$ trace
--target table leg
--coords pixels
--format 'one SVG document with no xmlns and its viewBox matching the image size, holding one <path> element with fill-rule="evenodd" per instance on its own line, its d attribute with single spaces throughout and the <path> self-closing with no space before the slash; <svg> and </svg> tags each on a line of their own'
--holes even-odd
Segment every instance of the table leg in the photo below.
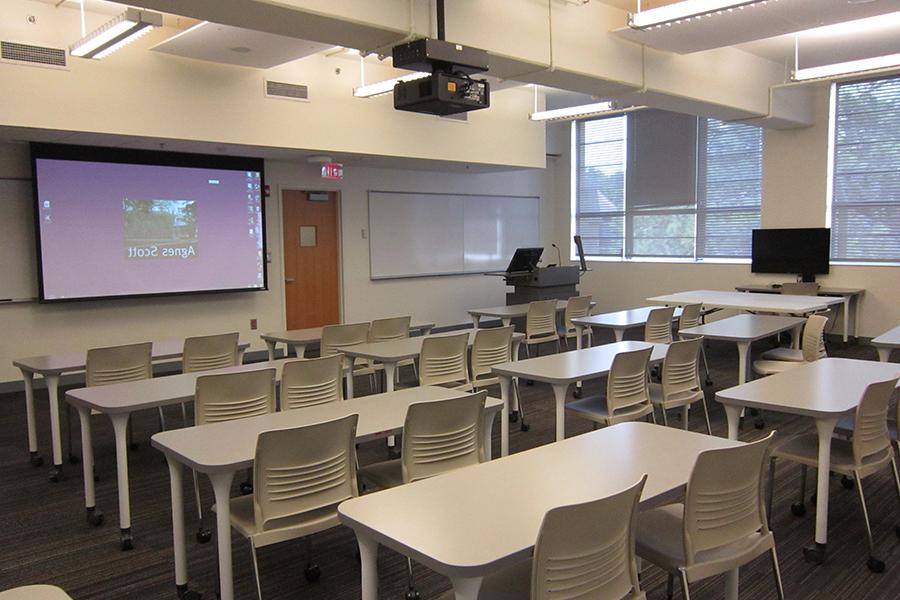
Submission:
<svg viewBox="0 0 900 600">
<path fill-rule="evenodd" d="M 876 349 L 878 353 L 879 359 L 882 362 L 889 362 L 890 357 L 892 348 L 886 347 L 877 347 Z"/>
<path fill-rule="evenodd" d="M 727 572 L 726 571 L 725 592 L 725 600 L 738 600 L 739 594 L 739 569 L 736 568 Z"/>
<path fill-rule="evenodd" d="M 791 345 L 792 349 L 799 349 L 804 325 L 802 322 L 801 324 L 796 326 L 791 329 Z"/>
<path fill-rule="evenodd" d="M 353 357 L 344 357 L 344 363 L 346 383 L 347 399 L 352 399 L 354 396 L 354 379 L 353 372 L 355 360 Z"/>
<path fill-rule="evenodd" d="M 451 580 L 456 600 L 477 600 L 479 596 L 479 592 L 482 585 L 483 578 L 479 577 L 470 578 L 454 577 Z"/>
<path fill-rule="evenodd" d="M 87 523 L 93 526 L 99 526 L 103 521 L 103 513 L 96 508 L 94 476 L 94 467 L 91 424 L 91 412 L 90 408 L 81 406 L 77 407 L 80 423 L 85 502 Z"/>
<path fill-rule="evenodd" d="M 41 466 L 43 461 L 38 451 L 38 447 L 36 427 L 34 395 L 34 389 L 33 385 L 34 373 L 24 369 L 20 369 L 23 379 L 25 391 L 26 405 L 27 437 L 31 464 L 36 467 Z"/>
<path fill-rule="evenodd" d="M 378 543 L 373 539 L 358 531 L 356 533 L 360 553 L 361 571 L 361 600 L 378 600 L 378 568 L 377 563 Z"/>
<path fill-rule="evenodd" d="M 133 549 L 133 539 L 131 531 L 128 462 L 128 449 L 127 432 L 129 417 L 129 413 L 117 413 L 109 415 L 114 429 L 116 452 L 120 534 L 121 549 L 125 551 Z M 87 460 L 85 460 L 86 467 L 87 469 Z"/>
<path fill-rule="evenodd" d="M 552 386 L 556 403 L 556 441 L 560 441 L 565 439 L 565 400 L 568 384 L 557 384 Z"/>
<path fill-rule="evenodd" d="M 492 458 L 492 438 L 493 424 L 495 419 L 496 413 L 492 411 L 484 411 L 482 426 L 483 434 L 483 442 L 484 456 L 486 461 L 490 461 Z"/>
<path fill-rule="evenodd" d="M 620 328 L 615 328 L 613 330 L 616 342 L 620 342 L 623 341 L 624 337 L 625 330 Z"/>
<path fill-rule="evenodd" d="M 209 473 L 209 477 L 214 491 L 216 503 L 216 532 L 218 551 L 220 600 L 234 600 L 232 562 L 231 528 L 230 519 L 230 493 L 234 472 L 230 471 Z"/>
<path fill-rule="evenodd" d="M 239 347 L 238 352 L 237 361 L 237 365 L 242 365 L 244 361 L 244 356 L 247 348 L 243 348 Z"/>
<path fill-rule="evenodd" d="M 849 330 L 850 308 L 850 302 L 849 297 L 845 296 L 842 301 L 843 311 L 843 342 L 847 344 L 849 337 Z"/>
<path fill-rule="evenodd" d="M 62 454 L 60 428 L 59 395 L 58 387 L 59 383 L 59 375 L 55 374 L 44 375 L 48 392 L 51 426 L 51 438 L 52 446 L 53 466 L 50 471 L 50 481 L 57 482 L 63 477 L 62 462 Z"/>
<path fill-rule="evenodd" d="M 166 458 L 169 469 L 173 532 L 173 547 L 175 567 L 175 579 L 177 593 L 179 600 L 199 600 L 199 593 L 188 590 L 187 558 L 186 553 L 183 493 L 183 486 L 182 481 L 183 469 L 181 463 L 171 459 L 167 454 Z"/>
<path fill-rule="evenodd" d="M 583 347 L 583 343 L 582 336 L 583 336 L 585 327 L 583 325 L 575 324 L 574 325 L 576 332 L 576 349 L 580 351 Z"/>
<path fill-rule="evenodd" d="M 275 341 L 269 340 L 265 340 L 268 356 L 268 360 L 271 361 L 275 360 L 276 345 Z"/>
<path fill-rule="evenodd" d="M 739 434 L 740 417 L 742 412 L 742 407 L 734 405 L 725 404 L 724 407 L 726 413 L 728 428 L 728 439 L 734 440 L 738 440 Z"/>
<path fill-rule="evenodd" d="M 479 329 L 480 323 L 480 316 L 475 314 L 470 314 L 473 324 L 473 329 Z"/>
<path fill-rule="evenodd" d="M 514 340 L 512 343 L 512 361 L 515 362 L 519 360 L 519 356 L 521 344 L 521 340 Z M 519 399 L 518 394 L 513 394 L 511 409 L 513 413 L 517 415 L 519 410 Z M 513 378 L 512 382 L 514 386 L 518 384 L 518 378 Z"/>
<path fill-rule="evenodd" d="M 499 379 L 501 391 L 501 397 L 503 404 L 501 411 L 501 456 L 507 456 L 509 452 L 509 424 L 510 402 L 510 395 L 512 383 L 512 377 L 505 375 L 499 375 Z"/>
<path fill-rule="evenodd" d="M 816 426 L 818 437 L 818 458 L 815 544 L 803 548 L 804 558 L 821 565 L 825 561 L 828 527 L 829 483 L 832 436 L 837 422 L 836 418 L 816 419 Z"/>
<path fill-rule="evenodd" d="M 511 317 L 504 317 L 500 319 L 504 327 L 511 325 L 512 320 Z"/>
<path fill-rule="evenodd" d="M 386 392 L 393 392 L 395 389 L 395 385 L 394 378 L 396 373 L 397 363 L 393 362 L 383 362 L 385 381 L 385 388 Z M 389 452 L 396 452 L 396 437 L 392 435 L 388 436 L 387 443 Z"/>
<path fill-rule="evenodd" d="M 306 344 L 290 344 L 288 348 L 288 354 L 292 348 L 297 358 L 305 358 Z"/>
<path fill-rule="evenodd" d="M 738 357 L 738 378 L 739 386 L 747 382 L 749 372 L 750 342 L 748 341 L 737 341 Z"/>
</svg>

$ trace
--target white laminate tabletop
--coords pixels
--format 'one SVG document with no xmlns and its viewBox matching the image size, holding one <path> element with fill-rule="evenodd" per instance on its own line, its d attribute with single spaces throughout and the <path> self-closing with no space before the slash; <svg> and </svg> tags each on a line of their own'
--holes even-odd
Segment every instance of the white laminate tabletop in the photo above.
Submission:
<svg viewBox="0 0 900 600">
<path fill-rule="evenodd" d="M 323 327 L 315 327 L 313 328 L 264 333 L 259 336 L 265 341 L 276 342 L 302 344 L 309 344 L 321 341 L 322 331 Z M 414 321 L 409 326 L 410 331 L 431 330 L 436 324 L 432 322 Z"/>
<path fill-rule="evenodd" d="M 686 484 L 698 454 L 707 449 L 736 446 L 736 441 L 644 423 L 624 423 L 427 479 L 343 502 L 338 509 L 342 523 L 446 575 L 473 576 L 528 558 L 545 513 L 551 508 L 605 497 L 635 484 L 645 472 L 649 475 L 641 499 L 644 508 L 665 502 Z"/>
<path fill-rule="evenodd" d="M 815 418 L 839 416 L 855 409 L 867 385 L 874 382 L 887 380 L 900 375 L 900 364 L 831 357 L 812 362 L 741 385 L 717 392 L 715 397 L 720 403 L 752 407 L 779 412 L 811 416 Z"/>
<path fill-rule="evenodd" d="M 873 339 L 871 343 L 876 346 L 892 348 L 900 348 L 900 325 L 890 330 Z"/>
<path fill-rule="evenodd" d="M 866 292 L 864 288 L 848 288 L 823 286 L 818 289 L 818 294 L 825 295 L 848 296 L 860 295 Z M 735 289 L 739 291 L 743 291 L 765 293 L 780 293 L 781 287 L 776 287 L 771 284 L 747 284 L 749 285 L 736 286 Z"/>
<path fill-rule="evenodd" d="M 598 377 L 608 373 L 616 354 L 652 347 L 651 362 L 659 362 L 664 359 L 668 346 L 664 344 L 656 344 L 638 341 L 623 341 L 593 347 L 501 364 L 493 367 L 492 371 L 497 374 L 536 380 L 552 384 L 563 384 Z"/>
<path fill-rule="evenodd" d="M 781 313 L 795 313 L 800 314 L 813 312 L 826 309 L 830 305 L 843 303 L 843 299 L 836 297 L 812 296 L 761 293 L 750 293 L 734 291 L 706 290 L 693 290 L 647 298 L 647 302 L 682 305 L 700 303 L 706 308 L 722 308 Z"/>
<path fill-rule="evenodd" d="M 133 411 L 187 401 L 193 399 L 197 377 L 205 375 L 242 372 L 271 368 L 276 368 L 276 379 L 280 379 L 281 370 L 284 364 L 298 359 L 294 358 L 248 364 L 207 371 L 201 371 L 153 378 L 131 382 L 76 389 L 66 392 L 66 399 L 70 404 L 87 407 L 107 414 Z"/>
<path fill-rule="evenodd" d="M 472 315 L 502 318 L 507 318 L 526 317 L 529 304 L 521 304 L 473 309 L 469 309 L 467 312 Z M 557 303 L 557 311 L 564 311 L 568 302 L 560 299 Z M 591 302 L 591 307 L 595 306 L 596 302 Z"/>
<path fill-rule="evenodd" d="M 421 336 L 361 344 L 340 348 L 341 353 L 353 357 L 370 359 L 378 361 L 397 361 L 412 358 L 419 356 L 423 342 L 426 337 L 444 337 L 464 333 L 461 331 L 456 331 L 427 336 Z M 470 347 L 474 342 L 477 330 L 468 330 L 468 343 Z M 518 342 L 525 338 L 523 333 L 515 332 L 512 340 Z"/>
<path fill-rule="evenodd" d="M 152 436 L 151 442 L 154 447 L 175 458 L 181 463 L 202 472 L 243 469 L 252 466 L 258 434 L 268 430 L 302 426 L 336 419 L 351 414 L 358 414 L 357 440 L 364 441 L 383 436 L 402 429 L 408 407 L 411 403 L 460 397 L 467 392 L 439 387 L 423 386 L 352 399 L 243 419 L 161 432 Z M 504 404 L 499 399 L 487 397 L 486 410 L 498 412 Z"/>
<path fill-rule="evenodd" d="M 649 306 L 606 313 L 572 319 L 573 323 L 587 326 L 625 329 L 645 324 L 650 312 L 655 309 L 665 307 L 659 306 Z M 675 318 L 679 317 L 682 311 L 682 308 L 676 308 L 674 315 Z"/>
<path fill-rule="evenodd" d="M 703 336 L 708 339 L 735 341 L 755 341 L 802 325 L 807 320 L 800 317 L 785 317 L 781 316 L 741 314 L 698 326 L 679 330 L 679 335 L 696 336 Z"/>
</svg>

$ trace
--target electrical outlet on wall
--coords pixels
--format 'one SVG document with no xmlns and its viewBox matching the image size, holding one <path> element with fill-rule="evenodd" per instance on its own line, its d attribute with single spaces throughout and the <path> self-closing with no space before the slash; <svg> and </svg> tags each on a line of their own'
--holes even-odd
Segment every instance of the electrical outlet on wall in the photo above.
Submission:
<svg viewBox="0 0 900 600">
<path fill-rule="evenodd" d="M 257 320 L 256 318 L 252 318 L 251 320 L 250 318 L 250 329 L 253 330 L 257 330 L 258 324 Z"/>
</svg>

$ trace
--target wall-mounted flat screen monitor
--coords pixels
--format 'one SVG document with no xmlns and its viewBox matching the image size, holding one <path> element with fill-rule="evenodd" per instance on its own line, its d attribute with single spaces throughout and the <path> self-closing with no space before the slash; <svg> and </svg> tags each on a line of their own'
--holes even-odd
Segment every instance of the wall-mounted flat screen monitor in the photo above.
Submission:
<svg viewBox="0 0 900 600">
<path fill-rule="evenodd" d="M 752 258 L 751 271 L 755 273 L 777 273 L 801 275 L 803 281 L 814 281 L 815 275 L 829 273 L 830 245 L 830 228 L 792 228 L 790 229 L 757 229 L 752 231 Z"/>
<path fill-rule="evenodd" d="M 40 298 L 41 302 L 266 289 L 263 159 L 258 159 L 60 145 L 32 144 Z"/>
</svg>

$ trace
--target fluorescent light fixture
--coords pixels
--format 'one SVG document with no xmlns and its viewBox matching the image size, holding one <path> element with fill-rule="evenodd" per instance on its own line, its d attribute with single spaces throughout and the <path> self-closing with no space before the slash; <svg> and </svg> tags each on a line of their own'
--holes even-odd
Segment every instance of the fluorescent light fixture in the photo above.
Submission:
<svg viewBox="0 0 900 600">
<path fill-rule="evenodd" d="M 422 72 L 414 72 L 409 74 L 378 82 L 354 88 L 354 97 L 371 97 L 389 93 L 393 91 L 394 87 L 397 83 L 411 81 L 421 79 L 430 76 L 430 73 Z"/>
<path fill-rule="evenodd" d="M 642 10 L 629 14 L 629 27 L 636 29 L 644 29 L 688 21 L 692 19 L 739 10 L 759 4 L 765 4 L 769 1 L 775 2 L 778 0 L 684 0 L 646 10 Z"/>
<path fill-rule="evenodd" d="M 100 59 L 123 47 L 149 32 L 155 26 L 162 26 L 163 18 L 161 13 L 129 8 L 125 12 L 84 37 L 70 47 L 70 55 L 78 57 Z"/>
<path fill-rule="evenodd" d="M 796 69 L 793 73 L 792 80 L 799 81 L 830 77 L 883 69 L 888 69 L 900 67 L 900 54 L 873 57 L 857 60 L 814 67 Z"/>
<path fill-rule="evenodd" d="M 644 106 L 637 106 L 619 107 L 613 102 L 605 101 L 601 102 L 558 109 L 534 112 L 530 114 L 529 118 L 533 121 L 544 121 L 548 120 L 557 121 L 563 121 L 594 116 L 619 114 L 645 108 Z"/>
</svg>

